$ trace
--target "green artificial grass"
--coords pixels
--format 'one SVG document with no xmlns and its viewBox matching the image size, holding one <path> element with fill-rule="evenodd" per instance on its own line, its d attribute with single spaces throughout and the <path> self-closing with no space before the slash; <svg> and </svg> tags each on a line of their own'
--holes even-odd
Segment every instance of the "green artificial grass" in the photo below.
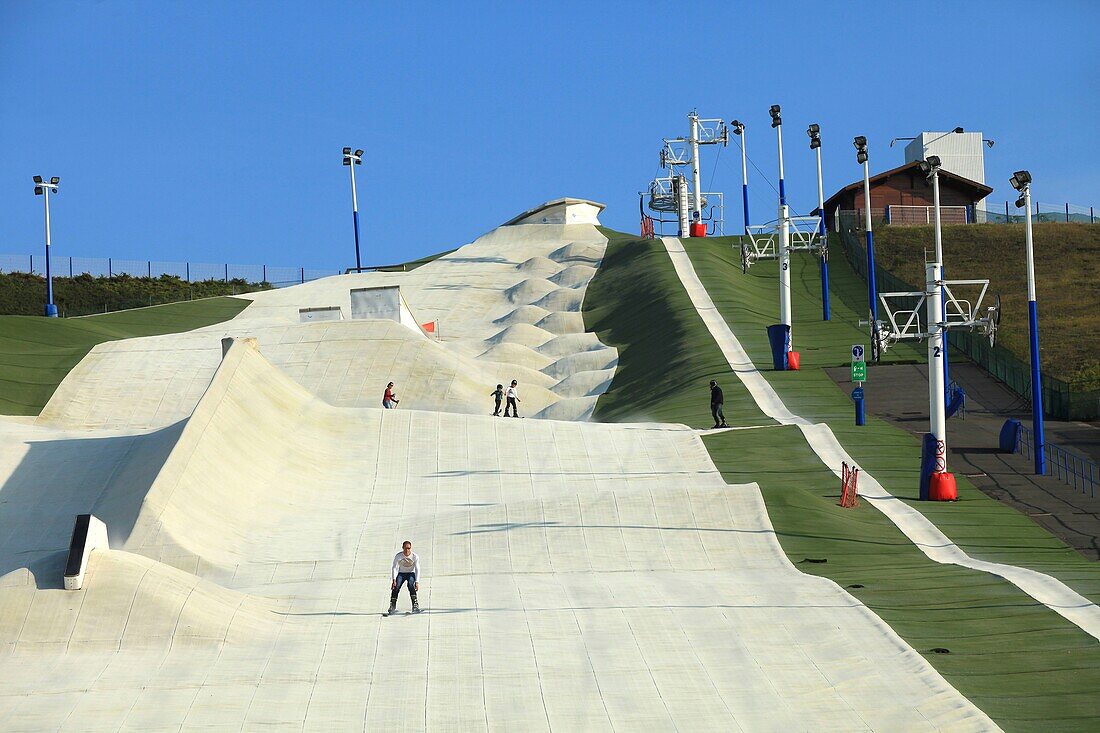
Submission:
<svg viewBox="0 0 1100 733">
<path fill-rule="evenodd" d="M 1076 731 L 1100 729 L 1100 710 L 1094 694 L 1100 681 L 1100 643 L 1007 582 L 990 574 L 931 561 L 884 515 L 865 504 L 852 510 L 839 507 L 839 479 L 820 462 L 794 425 L 773 428 L 727 432 L 704 437 L 705 446 L 729 483 L 758 482 L 778 538 L 790 560 L 804 572 L 832 579 L 868 606 L 932 664 L 957 689 L 1007 730 Z M 782 450 L 782 470 L 777 470 L 777 452 Z"/>
<path fill-rule="evenodd" d="M 783 551 L 801 570 L 835 580 L 865 602 L 965 695 L 1007 730 L 1074 731 L 1100 729 L 1100 708 L 1094 700 L 1100 686 L 1100 643 L 998 576 L 930 560 L 882 514 L 866 504 L 853 510 L 839 508 L 839 480 L 813 453 L 795 426 L 776 426 L 711 435 L 703 439 L 717 467 L 729 483 L 758 482 Z M 612 421 L 646 418 L 700 425 L 707 406 L 681 397 L 714 373 L 738 406 L 726 413 L 731 424 L 761 424 L 761 413 L 731 386 L 735 379 L 689 301 L 660 242 L 641 240 L 606 230 L 610 247 L 583 303 L 586 327 L 620 350 L 620 365 L 610 388 L 597 403 L 595 418 Z M 866 310 L 865 287 L 846 262 L 831 261 L 832 322 L 821 323 L 819 272 L 809 257 L 796 257 L 792 273 L 795 346 L 803 355 L 802 372 L 763 372 L 790 408 L 805 417 L 828 422 L 846 449 L 887 488 L 910 500 L 916 497 L 920 446 L 910 435 L 876 419 L 856 429 L 849 399 L 821 369 L 849 362 L 850 344 L 867 342 L 858 321 Z M 1015 511 L 983 496 L 963 481 L 959 504 L 919 505 L 952 539 L 976 556 L 1030 566 L 1049 564 L 1063 580 L 1086 592 L 1075 571 L 1091 577 L 1091 564 Z M 760 262 L 744 276 L 731 238 L 687 241 L 694 266 L 719 309 L 752 358 L 766 370 L 771 358 L 764 328 L 778 318 L 777 263 Z M 923 361 L 922 350 L 901 343 L 886 358 L 897 361 Z"/>
<path fill-rule="evenodd" d="M 1095 602 L 1100 600 L 1100 564 L 1090 561 L 1015 509 L 983 494 L 966 477 L 956 474 L 960 499 L 957 503 L 918 502 L 920 447 L 915 437 L 891 424 L 870 417 L 864 427 L 854 426 L 853 407 L 847 393 L 838 388 L 821 367 L 849 363 L 851 344 L 868 342 L 865 331 L 856 327 L 865 305 L 865 285 L 842 257 L 830 261 L 832 321 L 821 322 L 819 267 L 806 255 L 792 258 L 793 348 L 803 353 L 801 371 L 770 371 L 770 350 L 763 329 L 778 314 L 776 262 L 761 262 L 742 275 L 739 255 L 721 244 L 690 239 L 687 248 L 697 273 L 727 323 L 788 407 L 797 415 L 828 424 L 845 449 L 890 492 L 914 505 L 967 553 L 979 559 L 1027 567 L 1056 577 Z M 915 347 L 903 342 L 887 352 L 887 359 L 926 360 L 924 343 Z M 874 380 L 873 365 L 867 379 Z M 914 388 L 925 390 L 923 383 Z"/>
<path fill-rule="evenodd" d="M 0 316 L 0 414 L 17 415 L 37 415 L 72 368 L 98 343 L 120 339 L 186 331 L 232 319 L 252 301 L 230 297 L 203 299 L 73 319 L 56 319 L 27 316 Z"/>
<path fill-rule="evenodd" d="M 660 240 L 644 240 L 602 228 L 609 242 L 602 264 L 587 289 L 583 308 L 586 330 L 596 332 L 604 343 L 616 346 L 620 354 L 612 388 L 597 401 L 595 418 L 604 421 L 650 421 L 684 423 L 696 427 L 709 427 L 713 424 L 709 406 L 709 380 L 716 379 L 724 389 L 726 418 L 731 424 L 750 425 L 775 424 L 759 411 L 744 385 L 737 379 L 680 284 Z M 629 309 L 628 317 L 624 317 L 623 306 Z"/>
</svg>

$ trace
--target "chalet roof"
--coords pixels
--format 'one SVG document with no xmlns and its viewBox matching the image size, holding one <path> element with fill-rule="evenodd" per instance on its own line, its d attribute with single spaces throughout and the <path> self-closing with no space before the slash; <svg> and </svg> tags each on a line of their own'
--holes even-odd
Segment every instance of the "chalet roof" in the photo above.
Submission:
<svg viewBox="0 0 1100 733">
<path fill-rule="evenodd" d="M 973 192 L 973 197 L 976 202 L 992 193 L 993 188 L 941 168 L 940 172 L 941 182 L 950 182 L 961 188 L 971 188 Z M 871 176 L 869 180 L 872 188 L 877 182 L 881 182 L 894 175 L 914 169 L 924 175 L 920 170 L 920 161 L 913 161 L 875 175 Z M 861 179 L 844 187 L 831 196 L 825 203 L 826 211 L 834 209 L 839 198 L 847 192 L 861 189 L 863 184 Z"/>
</svg>

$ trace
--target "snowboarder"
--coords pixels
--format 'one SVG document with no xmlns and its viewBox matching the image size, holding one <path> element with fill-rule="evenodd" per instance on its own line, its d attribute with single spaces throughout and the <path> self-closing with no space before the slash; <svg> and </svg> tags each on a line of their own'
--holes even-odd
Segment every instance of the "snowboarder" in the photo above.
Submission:
<svg viewBox="0 0 1100 733">
<path fill-rule="evenodd" d="M 711 409 L 713 418 L 715 423 L 712 428 L 729 427 L 725 420 L 723 408 L 724 404 L 724 398 L 723 393 L 716 380 L 710 380 L 711 396 Z"/>
<path fill-rule="evenodd" d="M 517 403 L 523 401 L 518 398 L 517 387 L 518 381 L 513 379 L 509 387 L 506 392 L 506 405 L 504 413 L 505 418 L 509 416 L 509 408 L 512 412 L 511 417 L 518 418 L 518 412 Z"/>
<path fill-rule="evenodd" d="M 413 613 L 419 613 L 418 597 L 420 568 L 418 555 L 412 552 L 412 543 L 407 540 L 402 543 L 402 550 L 394 556 L 391 571 L 391 590 L 390 605 L 386 615 L 395 614 L 397 601 L 402 585 L 407 584 L 411 600 Z"/>
<path fill-rule="evenodd" d="M 495 400 L 495 408 L 492 416 L 500 416 L 501 410 L 501 406 L 504 395 L 503 384 L 498 384 L 495 389 L 491 394 Z"/>
<path fill-rule="evenodd" d="M 386 387 L 382 401 L 383 407 L 387 409 L 394 409 L 399 404 L 399 400 L 393 391 L 394 386 L 394 382 L 389 382 Z"/>
</svg>

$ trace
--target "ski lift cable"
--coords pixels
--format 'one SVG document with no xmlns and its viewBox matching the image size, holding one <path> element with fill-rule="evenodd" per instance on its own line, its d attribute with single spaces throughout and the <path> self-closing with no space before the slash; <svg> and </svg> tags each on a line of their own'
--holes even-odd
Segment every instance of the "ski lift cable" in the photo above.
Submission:
<svg viewBox="0 0 1100 733">
<path fill-rule="evenodd" d="M 768 176 L 764 172 L 755 162 L 751 157 L 746 154 L 746 159 L 756 171 L 765 181 L 777 196 L 779 195 L 779 191 Z M 798 216 L 803 216 L 794 206 L 789 204 L 789 207 L 793 215 Z M 741 141 L 737 140 L 739 147 L 741 146 Z"/>
</svg>

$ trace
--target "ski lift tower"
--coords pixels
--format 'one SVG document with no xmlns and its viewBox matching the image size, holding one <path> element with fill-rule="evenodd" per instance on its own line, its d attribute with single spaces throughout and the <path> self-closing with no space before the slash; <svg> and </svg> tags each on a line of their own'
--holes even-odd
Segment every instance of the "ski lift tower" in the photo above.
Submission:
<svg viewBox="0 0 1100 733">
<path fill-rule="evenodd" d="M 926 262 L 926 279 L 924 291 L 878 293 L 887 320 L 878 322 L 874 332 L 876 350 L 881 354 L 899 340 L 928 340 L 928 384 L 930 431 L 932 438 L 931 454 L 926 451 L 926 468 L 922 469 L 921 499 L 956 499 L 954 476 L 947 472 L 947 451 L 945 389 L 943 365 L 945 345 L 944 336 L 950 328 L 963 328 L 985 334 L 993 347 L 1000 320 L 1001 307 L 999 295 L 992 306 L 984 305 L 989 285 L 989 279 L 943 280 L 941 261 Z"/>
<path fill-rule="evenodd" d="M 717 118 L 710 119 L 700 118 L 694 109 L 689 115 L 690 128 L 688 137 L 664 138 L 660 156 L 660 168 L 669 170 L 669 176 L 655 178 L 650 184 L 648 192 L 642 192 L 641 197 L 649 196 L 648 206 L 653 211 L 661 213 L 676 213 L 679 237 L 706 237 L 707 227 L 702 210 L 710 208 L 709 220 L 715 224 L 714 232 L 724 234 L 724 195 L 720 192 L 701 192 L 699 147 L 705 145 L 728 145 L 728 128 L 722 120 Z M 691 165 L 691 178 L 690 189 L 686 176 L 676 168 Z M 658 222 L 665 223 L 664 218 L 657 218 Z"/>
</svg>

